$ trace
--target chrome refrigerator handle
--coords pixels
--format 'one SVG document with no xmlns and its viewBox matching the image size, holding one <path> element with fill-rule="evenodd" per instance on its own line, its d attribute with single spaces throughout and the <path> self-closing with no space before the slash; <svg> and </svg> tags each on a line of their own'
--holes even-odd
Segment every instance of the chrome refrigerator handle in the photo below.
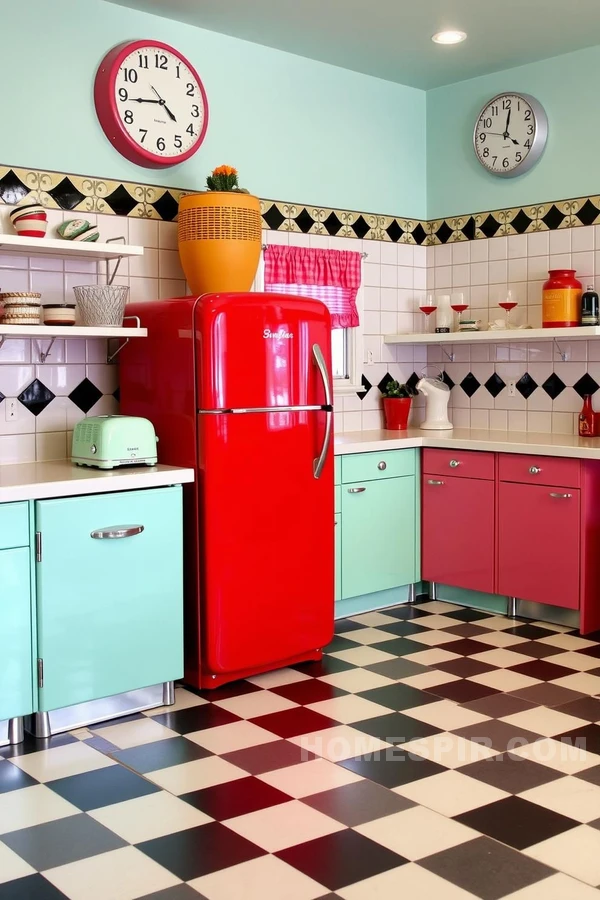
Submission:
<svg viewBox="0 0 600 900">
<path fill-rule="evenodd" d="M 313 473 L 316 480 L 320 477 L 325 464 L 331 441 L 333 413 L 332 405 L 333 401 L 331 388 L 326 363 L 321 349 L 319 345 L 315 343 L 312 348 L 315 363 L 322 377 L 325 396 L 326 412 L 326 423 L 324 439 L 320 456 L 313 461 Z"/>
</svg>

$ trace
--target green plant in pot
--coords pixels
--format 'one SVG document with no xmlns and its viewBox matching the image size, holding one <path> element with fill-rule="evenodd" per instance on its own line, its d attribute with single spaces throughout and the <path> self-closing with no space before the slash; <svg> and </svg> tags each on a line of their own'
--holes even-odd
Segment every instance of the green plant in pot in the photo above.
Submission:
<svg viewBox="0 0 600 900">
<path fill-rule="evenodd" d="M 408 420 L 413 396 L 415 396 L 415 391 L 410 388 L 407 384 L 402 384 L 395 380 L 389 380 L 382 391 L 382 397 L 387 430 L 406 430 L 408 426 Z"/>
</svg>

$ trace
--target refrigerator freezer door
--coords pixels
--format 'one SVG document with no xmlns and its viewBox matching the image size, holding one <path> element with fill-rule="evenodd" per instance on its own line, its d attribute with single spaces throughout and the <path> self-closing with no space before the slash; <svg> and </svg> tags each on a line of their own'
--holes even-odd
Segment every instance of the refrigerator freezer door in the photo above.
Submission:
<svg viewBox="0 0 600 900">
<path fill-rule="evenodd" d="M 198 300 L 195 309 L 198 408 L 204 410 L 314 405 L 326 403 L 322 379 L 314 358 L 313 347 L 315 343 L 321 347 L 327 369 L 331 369 L 331 337 L 329 312 L 323 304 L 316 300 L 285 295 L 253 293 L 206 295 Z"/>
<path fill-rule="evenodd" d="M 324 443 L 326 412 L 286 412 L 209 415 L 199 415 L 199 485 L 202 512 L 201 529 L 204 560 L 201 597 L 204 620 L 202 666 L 205 675 L 238 672 L 270 666 L 307 651 L 320 649 L 330 641 L 333 631 L 334 599 L 334 527 L 333 454 L 328 452 L 320 479 L 314 476 L 313 465 Z"/>
</svg>

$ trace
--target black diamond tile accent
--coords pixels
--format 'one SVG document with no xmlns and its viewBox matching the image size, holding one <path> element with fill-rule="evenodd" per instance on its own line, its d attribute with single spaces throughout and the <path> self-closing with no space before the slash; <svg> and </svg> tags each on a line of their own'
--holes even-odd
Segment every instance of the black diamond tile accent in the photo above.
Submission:
<svg viewBox="0 0 600 900">
<path fill-rule="evenodd" d="M 523 210 L 520 210 L 518 214 L 513 219 L 510 224 L 519 235 L 525 233 L 533 220 L 528 216 L 527 216 Z"/>
<path fill-rule="evenodd" d="M 445 220 L 444 220 L 438 229 L 435 233 L 435 235 L 442 244 L 447 243 L 453 232 Z"/>
<path fill-rule="evenodd" d="M 36 416 L 44 410 L 55 397 L 55 394 L 40 381 L 36 378 L 17 398 L 32 414 Z"/>
<path fill-rule="evenodd" d="M 0 392 L 0 404 L 2 403 L 5 398 L 5 395 L 2 394 L 2 392 Z"/>
<path fill-rule="evenodd" d="M 120 215 L 127 216 L 138 203 L 130 194 L 123 185 L 119 185 L 119 187 L 105 198 L 108 204 L 115 214 Z M 154 208 L 158 210 L 158 204 L 163 202 L 164 193 L 161 198 L 153 204 Z M 175 207 L 177 210 L 177 203 Z"/>
<path fill-rule="evenodd" d="M 285 221 L 285 217 L 278 208 L 276 204 L 272 203 L 270 207 L 262 214 L 262 218 L 268 226 L 270 230 L 278 230 L 281 224 Z"/>
<path fill-rule="evenodd" d="M 178 211 L 178 203 L 169 191 L 165 191 L 163 195 L 158 200 L 151 204 L 158 213 L 161 218 L 166 221 L 171 221 L 175 219 Z M 128 202 L 123 198 L 124 206 Z M 131 209 L 136 205 L 134 201 Z"/>
<path fill-rule="evenodd" d="M 364 238 L 366 234 L 370 231 L 370 227 L 362 215 L 360 215 L 352 225 L 353 230 L 359 239 Z"/>
<path fill-rule="evenodd" d="M 574 389 L 582 398 L 586 395 L 591 395 L 595 394 L 599 387 L 596 381 L 586 372 L 574 385 Z"/>
<path fill-rule="evenodd" d="M 542 384 L 542 389 L 554 400 L 563 392 L 567 385 L 554 373 Z"/>
<path fill-rule="evenodd" d="M 456 386 L 454 382 L 445 370 L 442 373 L 441 380 L 448 386 L 451 391 L 454 386 Z"/>
<path fill-rule="evenodd" d="M 460 386 L 470 399 L 476 392 L 480 388 L 480 383 L 476 377 L 470 372 L 462 379 Z"/>
<path fill-rule="evenodd" d="M 87 413 L 101 397 L 102 393 L 89 379 L 85 378 L 69 395 L 69 398 L 82 412 Z"/>
<path fill-rule="evenodd" d="M 334 237 L 339 231 L 342 226 L 342 223 L 336 214 L 332 211 L 323 224 L 328 234 Z"/>
<path fill-rule="evenodd" d="M 472 217 L 470 217 L 465 224 L 461 230 L 465 237 L 470 241 L 475 239 L 475 234 L 476 228 L 475 219 Z"/>
<path fill-rule="evenodd" d="M 0 197 L 5 204 L 16 204 L 25 197 L 29 193 L 29 189 L 18 177 L 11 168 L 0 180 Z"/>
<path fill-rule="evenodd" d="M 596 206 L 594 206 L 588 198 L 580 210 L 574 214 L 581 221 L 583 225 L 592 225 L 600 212 Z"/>
<path fill-rule="evenodd" d="M 368 380 L 364 374 L 361 378 L 361 383 L 364 390 L 357 392 L 357 396 L 362 400 L 368 393 L 373 386 L 369 380 Z"/>
<path fill-rule="evenodd" d="M 416 394 L 416 384 L 420 381 L 420 377 L 414 372 L 413 372 L 406 381 L 406 385 L 410 390 Z"/>
<path fill-rule="evenodd" d="M 506 385 L 502 378 L 495 372 L 485 383 L 485 387 L 491 395 L 495 398 L 499 395 Z"/>
<path fill-rule="evenodd" d="M 394 219 L 390 224 L 386 230 L 386 232 L 390 238 L 391 242 L 397 243 L 405 232 L 400 226 L 398 222 Z"/>
<path fill-rule="evenodd" d="M 531 396 L 538 386 L 534 379 L 526 372 L 517 382 L 515 386 L 517 391 L 527 400 Z"/>
<path fill-rule="evenodd" d="M 480 229 L 487 238 L 490 238 L 496 235 L 496 234 L 500 228 L 500 224 L 490 213 L 486 218 L 480 225 Z"/>
<path fill-rule="evenodd" d="M 388 371 L 383 377 L 377 386 L 382 394 L 384 392 L 387 385 L 390 382 L 394 380 Z"/>
<path fill-rule="evenodd" d="M 303 208 L 300 213 L 296 216 L 294 220 L 302 233 L 308 233 L 315 223 L 315 221 L 306 208 Z"/>
<path fill-rule="evenodd" d="M 427 237 L 427 233 L 420 223 L 413 229 L 412 235 L 417 245 L 422 245 L 425 241 Z"/>
<path fill-rule="evenodd" d="M 116 402 L 120 402 L 120 389 L 118 386 L 113 393 L 113 397 L 118 401 Z"/>
<path fill-rule="evenodd" d="M 557 230 L 565 219 L 565 214 L 560 211 L 553 203 L 547 213 L 543 216 L 542 221 L 545 223 L 549 230 Z"/>
<path fill-rule="evenodd" d="M 59 206 L 63 209 L 73 209 L 85 199 L 85 195 L 80 192 L 66 176 L 59 184 L 49 190 L 48 192 Z"/>
</svg>

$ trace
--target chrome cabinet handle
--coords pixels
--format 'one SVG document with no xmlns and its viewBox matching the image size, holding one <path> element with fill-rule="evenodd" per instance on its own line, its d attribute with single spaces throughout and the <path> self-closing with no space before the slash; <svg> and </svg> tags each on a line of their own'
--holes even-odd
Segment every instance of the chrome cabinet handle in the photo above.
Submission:
<svg viewBox="0 0 600 900">
<path fill-rule="evenodd" d="M 449 462 L 450 467 L 455 468 L 459 466 L 460 465 L 460 461 L 453 459 Z"/>
<path fill-rule="evenodd" d="M 322 378 L 325 396 L 325 402 L 327 407 L 326 414 L 326 423 L 324 439 L 320 455 L 313 462 L 313 473 L 316 480 L 321 476 L 324 467 L 331 442 L 333 421 L 333 400 L 331 387 L 327 367 L 323 353 L 319 345 L 315 343 L 312 348 L 315 363 L 320 373 Z"/>
<path fill-rule="evenodd" d="M 90 535 L 92 539 L 120 539 L 137 535 L 144 531 L 144 525 L 125 525 L 121 526 L 114 526 L 104 529 L 93 530 Z"/>
<path fill-rule="evenodd" d="M 357 494 L 366 491 L 366 487 L 359 487 L 355 488 L 352 488 L 348 489 L 348 493 L 353 494 Z"/>
<path fill-rule="evenodd" d="M 387 469 L 387 465 L 385 461 L 382 461 L 378 463 L 377 468 L 382 471 Z"/>
<path fill-rule="evenodd" d="M 440 480 L 433 480 L 429 479 L 427 483 L 430 485 L 435 486 L 440 486 L 444 485 L 444 482 Z"/>
<path fill-rule="evenodd" d="M 536 466 L 531 466 L 529 469 L 529 473 L 533 475 L 535 475 L 541 473 L 542 469 L 540 467 Z"/>
<path fill-rule="evenodd" d="M 567 499 L 572 498 L 573 495 L 570 493 L 566 493 L 550 492 L 549 495 L 551 498 L 560 499 Z"/>
</svg>

